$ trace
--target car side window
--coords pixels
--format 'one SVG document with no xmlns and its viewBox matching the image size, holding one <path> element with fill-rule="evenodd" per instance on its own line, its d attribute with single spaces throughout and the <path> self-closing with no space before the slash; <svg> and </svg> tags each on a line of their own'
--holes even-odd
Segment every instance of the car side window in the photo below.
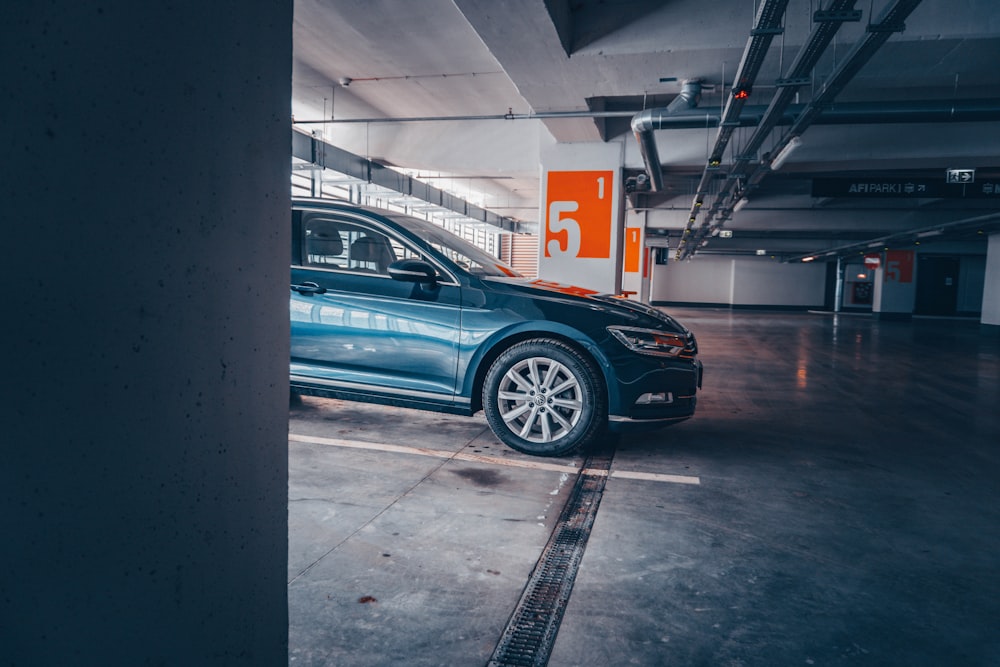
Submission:
<svg viewBox="0 0 1000 667">
<path fill-rule="evenodd" d="M 302 266 L 351 273 L 389 277 L 388 267 L 392 262 L 403 259 L 420 259 L 430 262 L 437 270 L 438 279 L 449 283 L 454 279 L 442 272 L 437 262 L 425 256 L 423 252 L 374 223 L 358 219 L 307 212 L 303 212 L 301 217 L 300 240 L 299 244 L 293 244 L 293 264 L 296 264 L 297 247 L 301 247 L 302 257 Z"/>
<path fill-rule="evenodd" d="M 304 262 L 307 266 L 356 273 L 388 276 L 388 267 L 393 261 L 413 254 L 404 250 L 404 246 L 373 225 L 357 220 L 305 215 L 302 227 L 304 255 Z"/>
<path fill-rule="evenodd" d="M 396 259 L 387 237 L 379 232 L 358 226 L 348 232 L 349 244 L 348 250 L 349 270 L 360 273 L 372 273 L 382 275 L 388 275 L 387 266 Z"/>
<path fill-rule="evenodd" d="M 303 227 L 305 254 L 306 264 L 325 268 L 340 268 L 346 266 L 348 261 L 344 239 L 338 222 L 329 218 L 313 217 L 307 219 Z"/>
</svg>

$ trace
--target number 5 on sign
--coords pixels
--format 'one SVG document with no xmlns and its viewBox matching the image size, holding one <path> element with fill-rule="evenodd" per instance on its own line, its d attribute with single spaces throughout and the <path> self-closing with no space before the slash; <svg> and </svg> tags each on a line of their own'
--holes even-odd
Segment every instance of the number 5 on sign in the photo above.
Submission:
<svg viewBox="0 0 1000 667">
<path fill-rule="evenodd" d="M 576 219 L 562 215 L 577 211 L 579 207 L 578 201 L 554 201 L 549 204 L 548 211 L 548 230 L 553 233 L 546 245 L 546 256 L 564 255 L 572 257 L 579 256 L 581 244 L 581 235 L 580 224 Z M 565 231 L 565 245 L 558 239 L 553 237 Z"/>
<path fill-rule="evenodd" d="M 614 175 L 614 171 L 551 171 L 547 173 L 545 239 L 544 248 L 546 257 L 556 256 L 590 258 L 609 258 L 611 253 L 611 240 L 613 220 L 613 204 L 611 195 Z"/>
<path fill-rule="evenodd" d="M 914 252 L 906 250 L 890 250 L 886 252 L 886 263 L 885 282 L 913 283 L 913 276 Z"/>
</svg>

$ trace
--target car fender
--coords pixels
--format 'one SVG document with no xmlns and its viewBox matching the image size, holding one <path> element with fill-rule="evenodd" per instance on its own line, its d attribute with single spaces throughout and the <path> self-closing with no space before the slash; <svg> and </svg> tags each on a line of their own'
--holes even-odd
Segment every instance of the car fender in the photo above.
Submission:
<svg viewBox="0 0 1000 667">
<path fill-rule="evenodd" d="M 459 393 L 470 397 L 475 405 L 480 397 L 472 394 L 481 391 L 482 379 L 492 362 L 502 351 L 523 340 L 551 337 L 566 341 L 582 349 L 592 358 L 601 374 L 609 400 L 613 403 L 618 400 L 618 383 L 612 366 L 607 356 L 593 339 L 577 329 L 557 322 L 538 320 L 531 320 L 512 324 L 494 332 L 479 346 L 467 364 Z"/>
</svg>

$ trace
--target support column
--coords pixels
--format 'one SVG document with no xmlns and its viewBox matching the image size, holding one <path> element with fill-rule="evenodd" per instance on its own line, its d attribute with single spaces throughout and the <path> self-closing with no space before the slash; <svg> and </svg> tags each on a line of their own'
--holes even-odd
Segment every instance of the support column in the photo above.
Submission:
<svg viewBox="0 0 1000 667">
<path fill-rule="evenodd" d="M 982 305 L 982 315 L 981 324 L 993 327 L 1000 327 L 1000 233 L 990 234 L 988 241 L 987 262 L 984 284 L 984 289 Z"/>
<path fill-rule="evenodd" d="M 888 250 L 883 253 L 883 260 L 875 274 L 873 304 L 873 315 L 879 319 L 910 319 L 913 313 L 916 297 L 915 252 L 908 250 Z"/>
<path fill-rule="evenodd" d="M 45 3 L 8 3 L 0 13 L 0 62 L 4 63 L 4 101 L 0 111 L 0 198 L 4 238 L 0 251 L 4 304 L 3 456 L 0 465 L 0 654 L 5 665 L 274 665 L 287 663 L 287 463 L 291 0 L 245 3 L 50 0 Z"/>
<path fill-rule="evenodd" d="M 601 144 L 558 144 L 543 152 L 541 168 L 541 201 L 538 275 L 540 279 L 573 285 L 601 292 L 618 293 L 621 288 L 622 248 L 624 201 L 622 178 L 624 147 L 621 143 Z"/>
<path fill-rule="evenodd" d="M 845 272 L 845 265 L 842 257 L 838 256 L 836 266 L 836 283 L 834 301 L 834 313 L 838 313 L 841 312 L 842 307 Z"/>
<path fill-rule="evenodd" d="M 645 247 L 645 238 L 646 212 L 628 211 L 625 217 L 625 228 L 623 253 L 622 294 L 629 298 L 648 303 L 649 299 L 649 259 L 650 249 Z"/>
</svg>

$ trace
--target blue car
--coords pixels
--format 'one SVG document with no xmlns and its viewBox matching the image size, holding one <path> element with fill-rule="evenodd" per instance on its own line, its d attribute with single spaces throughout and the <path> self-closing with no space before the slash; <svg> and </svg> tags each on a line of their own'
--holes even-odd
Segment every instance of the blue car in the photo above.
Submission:
<svg viewBox="0 0 1000 667">
<path fill-rule="evenodd" d="M 692 417 L 703 375 L 694 335 L 674 319 L 653 308 L 610 295 L 544 281 L 526 279 L 484 251 L 433 224 L 413 217 L 326 200 L 294 200 L 292 213 L 290 386 L 293 393 L 378 403 L 467 415 L 483 410 L 493 433 L 510 448 L 533 455 L 562 456 L 586 445 L 606 431 L 657 427 Z"/>
</svg>

